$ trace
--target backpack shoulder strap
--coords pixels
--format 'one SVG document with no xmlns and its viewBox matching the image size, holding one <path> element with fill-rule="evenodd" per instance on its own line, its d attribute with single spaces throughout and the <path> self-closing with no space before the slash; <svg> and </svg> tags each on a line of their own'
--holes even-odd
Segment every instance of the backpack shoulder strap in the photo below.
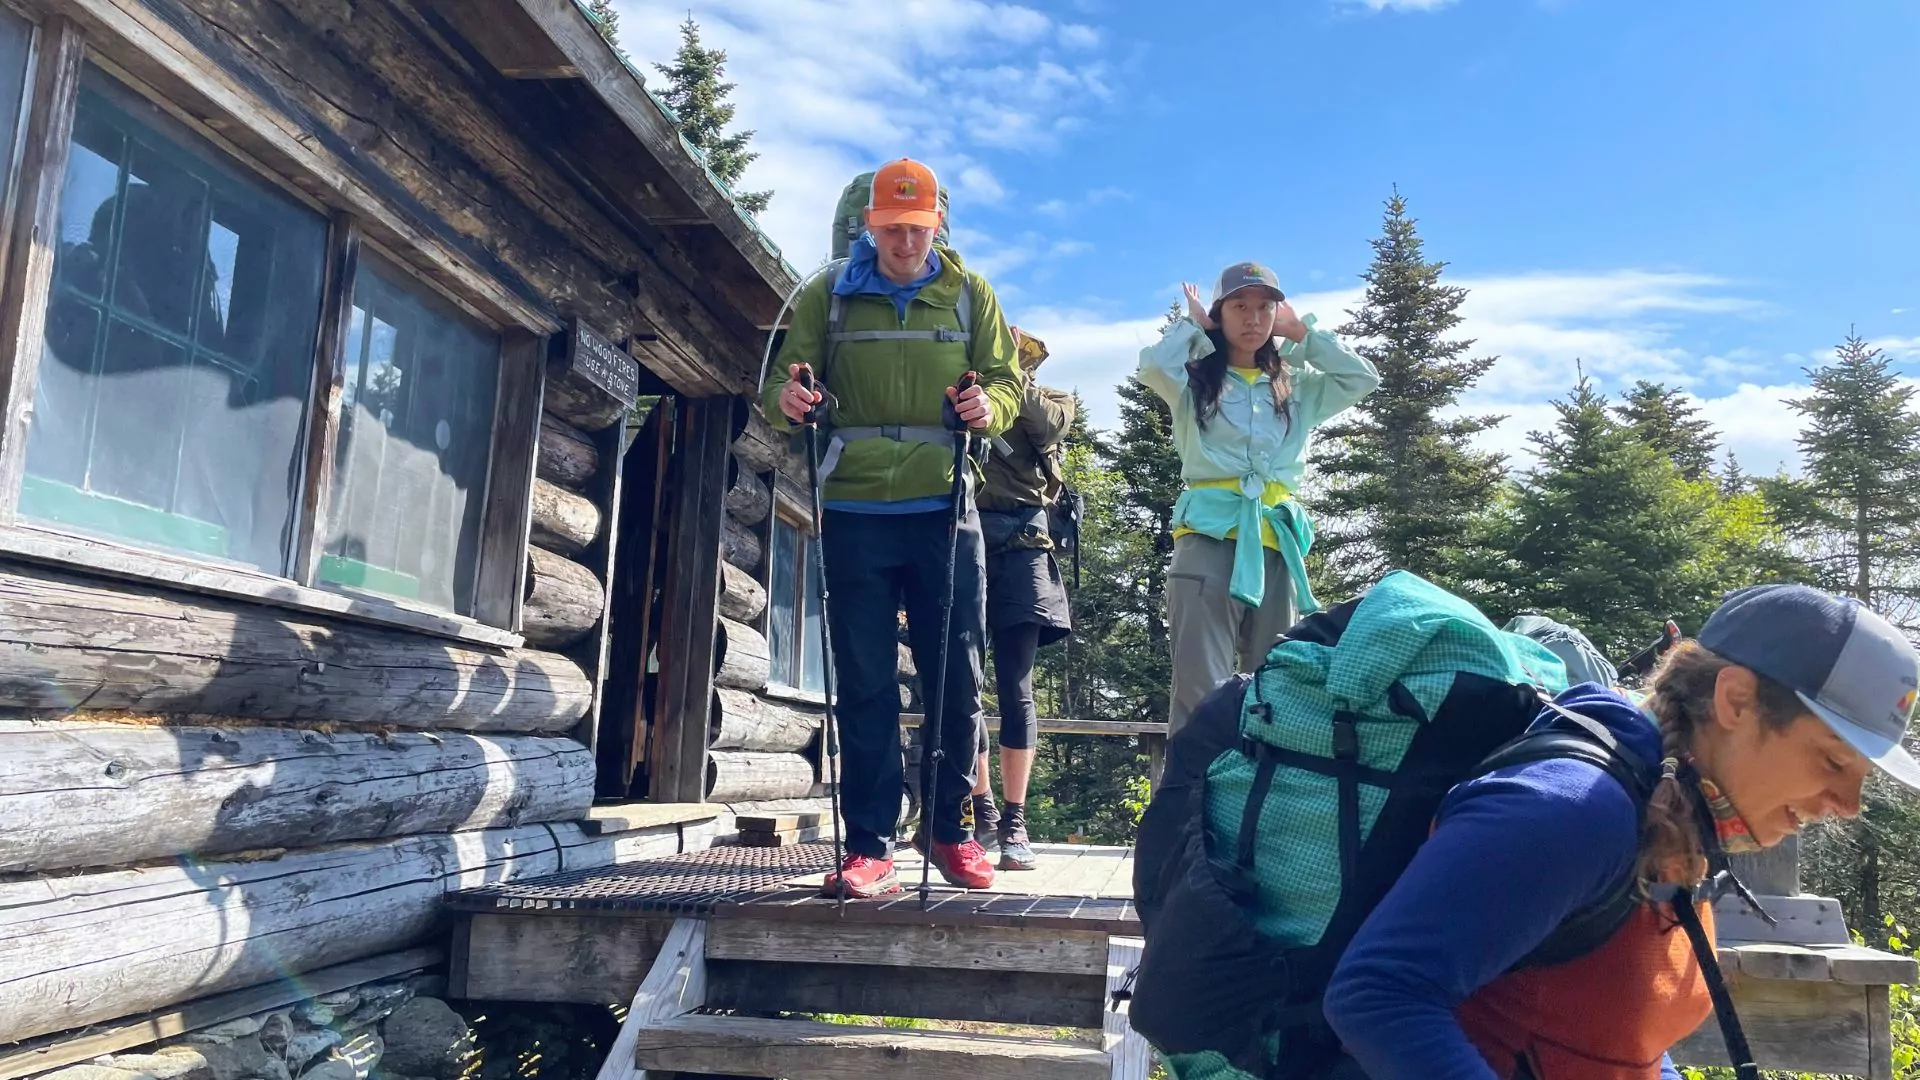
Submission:
<svg viewBox="0 0 1920 1080">
<path fill-rule="evenodd" d="M 956 317 L 958 321 L 958 327 L 961 333 L 970 335 L 973 315 L 972 301 L 971 272 L 964 274 L 956 308 Z"/>
<path fill-rule="evenodd" d="M 1529 731 L 1500 748 L 1482 762 L 1475 775 L 1524 764 L 1554 759 L 1583 761 L 1599 768 L 1612 777 L 1633 800 L 1638 814 L 1643 814 L 1652 790 L 1646 765 L 1603 724 L 1547 700 L 1546 706 L 1556 714 L 1555 722 Z M 1515 965 L 1515 969 L 1557 965 L 1585 955 L 1613 936 L 1643 901 L 1631 868 L 1611 883 L 1601 898 L 1574 912 Z"/>
<path fill-rule="evenodd" d="M 844 330 L 846 316 L 844 298 L 833 289 L 849 259 L 842 258 L 831 262 L 828 278 L 829 305 L 824 356 L 820 378 L 821 387 L 829 385 L 830 375 L 838 350 L 840 338 Z"/>
</svg>

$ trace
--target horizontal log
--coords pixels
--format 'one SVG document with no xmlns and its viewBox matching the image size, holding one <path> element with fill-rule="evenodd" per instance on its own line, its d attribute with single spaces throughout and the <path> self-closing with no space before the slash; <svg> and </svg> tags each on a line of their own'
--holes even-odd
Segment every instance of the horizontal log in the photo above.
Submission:
<svg viewBox="0 0 1920 1080">
<path fill-rule="evenodd" d="M 598 470 L 598 451 L 589 437 L 583 432 L 552 414 L 542 411 L 536 470 L 537 477 L 571 489 L 581 489 Z"/>
<path fill-rule="evenodd" d="M 273 858 L 176 865 L 0 882 L 0 1043 L 91 1024 L 402 948 L 437 937 L 442 929 L 443 899 L 447 892 L 643 857 L 644 846 L 621 837 L 588 838 L 571 822 L 418 837 L 304 850 Z"/>
<path fill-rule="evenodd" d="M 720 565 L 722 590 L 719 602 L 719 612 L 722 617 L 742 623 L 755 623 L 765 611 L 767 604 L 766 591 L 757 580 L 746 572 L 723 560 Z"/>
<path fill-rule="evenodd" d="M 721 550 L 724 560 L 749 574 L 757 577 L 761 568 L 762 550 L 761 542 L 753 532 L 730 516 L 722 516 Z"/>
<path fill-rule="evenodd" d="M 479 650 L 396 632 L 128 584 L 105 585 L 36 566 L 0 562 L 0 707 L 62 715 L 77 710 L 123 710 L 148 714 L 204 714 L 277 721 L 356 723 L 493 732 L 566 730 L 585 713 L 593 688 L 578 665 L 564 657 L 533 650 Z"/>
<path fill-rule="evenodd" d="M 236 852 L 576 819 L 587 811 L 595 790 L 592 752 L 570 739 L 397 733 L 383 735 L 220 726 L 169 726 L 70 720 L 0 721 L 0 821 L 0 873 L 123 865 L 186 855 L 204 857 Z"/>
<path fill-rule="evenodd" d="M 715 653 L 716 659 L 715 683 L 719 686 L 757 692 L 766 689 L 770 671 L 770 648 L 766 638 L 750 626 L 723 617 L 717 620 Z"/>
<path fill-rule="evenodd" d="M 800 798 L 809 794 L 814 784 L 814 765 L 802 754 L 715 750 L 708 754 L 706 800 L 717 802 Z"/>
<path fill-rule="evenodd" d="M 600 534 L 603 518 L 600 508 L 583 496 L 566 490 L 546 480 L 536 479 L 531 487 L 532 513 L 531 541 L 535 545 L 563 555 L 572 556 L 586 549 Z"/>
<path fill-rule="evenodd" d="M 766 473 L 776 470 L 786 460 L 790 446 L 790 436 L 776 431 L 767 421 L 756 403 L 747 408 L 748 418 L 741 432 L 731 444 L 731 452 L 743 467 L 743 471 Z"/>
<path fill-rule="evenodd" d="M 605 599 L 603 586 L 587 567 L 537 547 L 528 547 L 529 565 L 526 596 L 523 605 L 523 635 L 530 645 L 551 649 L 563 648 L 584 638 L 598 622 L 604 609 Z"/>
<path fill-rule="evenodd" d="M 626 407 L 620 401 L 610 396 L 577 371 L 554 375 L 550 368 L 543 400 L 544 409 L 563 419 L 583 432 L 596 433 L 614 425 Z"/>
<path fill-rule="evenodd" d="M 709 725 L 710 747 L 714 749 L 777 752 L 799 752 L 810 746 L 820 728 L 820 716 L 758 697 L 752 693 L 716 686 L 714 704 Z"/>
<path fill-rule="evenodd" d="M 760 476 L 741 468 L 723 503 L 729 515 L 742 524 L 751 527 L 761 524 L 772 511 L 772 488 Z"/>
</svg>

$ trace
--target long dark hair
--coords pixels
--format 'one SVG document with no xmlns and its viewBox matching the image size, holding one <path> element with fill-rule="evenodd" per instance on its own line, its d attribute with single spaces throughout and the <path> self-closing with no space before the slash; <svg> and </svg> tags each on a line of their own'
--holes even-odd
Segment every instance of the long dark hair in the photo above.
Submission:
<svg viewBox="0 0 1920 1080">
<path fill-rule="evenodd" d="M 1229 362 L 1228 345 L 1223 332 L 1217 328 L 1205 331 L 1214 348 L 1206 357 L 1188 361 L 1186 366 L 1189 382 L 1195 401 L 1195 423 L 1203 430 L 1218 412 L 1220 395 Z M 1270 377 L 1270 387 L 1276 412 L 1280 415 L 1290 434 L 1292 417 L 1288 404 L 1291 392 L 1290 369 L 1270 337 L 1255 353 L 1255 365 Z"/>
</svg>

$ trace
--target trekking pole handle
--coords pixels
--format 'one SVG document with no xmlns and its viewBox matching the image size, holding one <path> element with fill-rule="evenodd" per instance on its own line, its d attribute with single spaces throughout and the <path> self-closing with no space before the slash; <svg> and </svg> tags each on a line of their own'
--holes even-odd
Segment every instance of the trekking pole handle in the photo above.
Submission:
<svg viewBox="0 0 1920 1080">
<path fill-rule="evenodd" d="M 967 427 L 959 418 L 955 404 L 951 399 L 943 402 L 943 421 L 950 430 L 958 431 L 963 430 Z M 980 379 L 976 372 L 969 370 L 962 374 L 953 386 L 956 396 L 976 386 Z"/>
<path fill-rule="evenodd" d="M 810 365 L 801 364 L 796 379 L 803 389 L 807 390 L 811 395 L 816 389 L 816 382 L 814 373 Z M 811 405 L 801 421 L 804 426 L 816 426 L 820 418 L 820 413 L 824 404 L 824 399 Z"/>
</svg>

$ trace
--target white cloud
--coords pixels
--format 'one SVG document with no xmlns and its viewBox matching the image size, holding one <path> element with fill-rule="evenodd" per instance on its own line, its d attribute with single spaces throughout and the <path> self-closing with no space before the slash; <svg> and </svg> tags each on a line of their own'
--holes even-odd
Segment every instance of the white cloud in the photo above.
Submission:
<svg viewBox="0 0 1920 1080">
<path fill-rule="evenodd" d="M 1076 126 L 1077 111 L 1111 96 L 1110 74 L 1098 50 L 1101 42 L 1025 4 L 982 0 L 917 0 L 912 4 L 876 7 L 861 0 L 701 0 L 692 10 L 706 46 L 726 50 L 738 128 L 756 131 L 751 148 L 760 155 L 740 182 L 744 190 L 772 189 L 775 197 L 759 222 L 802 273 L 818 265 L 827 253 L 831 209 L 851 177 L 902 154 L 927 161 L 953 189 L 955 225 L 967 219 L 967 206 L 998 202 L 1010 194 L 985 151 L 1022 154 L 1048 150 Z M 651 64 L 671 59 L 688 5 L 664 0 L 614 0 L 621 16 L 621 43 L 658 93 L 663 81 Z"/>
<path fill-rule="evenodd" d="M 1068 48 L 1081 50 L 1096 48 L 1101 40 L 1100 32 L 1095 28 L 1082 24 L 1066 24 L 1059 29 L 1059 39 L 1062 45 Z"/>
<path fill-rule="evenodd" d="M 1378 12 L 1388 10 L 1411 11 L 1434 11 L 1451 5 L 1456 0 L 1347 0 L 1349 6 L 1362 7 L 1371 12 Z"/>
<path fill-rule="evenodd" d="M 1091 242 L 1076 240 L 1062 240 L 1053 242 L 1049 249 L 1049 256 L 1063 258 L 1072 257 L 1089 253 L 1094 250 L 1094 246 Z"/>
<path fill-rule="evenodd" d="M 1901 315 L 1906 313 L 1911 309 L 1903 307 L 1892 308 L 1890 313 L 1894 315 Z"/>
<path fill-rule="evenodd" d="M 1062 216 L 1068 208 L 1068 203 L 1058 198 L 1054 198 L 1042 203 L 1035 208 L 1036 212 L 1049 216 Z"/>
</svg>

